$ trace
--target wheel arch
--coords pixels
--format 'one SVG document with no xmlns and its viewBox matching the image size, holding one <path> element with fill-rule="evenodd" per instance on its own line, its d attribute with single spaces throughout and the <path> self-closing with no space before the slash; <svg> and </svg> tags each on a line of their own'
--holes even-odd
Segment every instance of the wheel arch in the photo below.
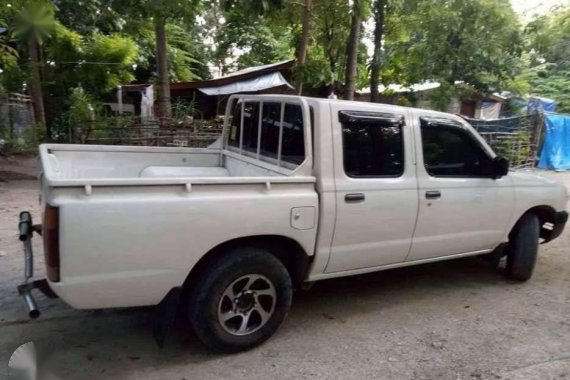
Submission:
<svg viewBox="0 0 570 380">
<path fill-rule="evenodd" d="M 312 258 L 305 250 L 298 241 L 286 236 L 278 235 L 256 235 L 252 236 L 241 237 L 226 241 L 209 250 L 193 267 L 186 278 L 183 285 L 185 289 L 189 289 L 193 287 L 193 281 L 198 277 L 197 274 L 216 261 L 218 257 L 229 250 L 240 247 L 252 247 L 266 250 L 280 260 L 289 272 L 292 281 L 294 285 L 298 285 L 303 282 L 309 269 Z"/>
<path fill-rule="evenodd" d="M 539 220 L 539 223 L 541 227 L 541 237 L 543 237 L 543 231 L 545 231 L 544 224 L 549 223 L 553 223 L 555 218 L 556 210 L 552 206 L 544 205 L 540 205 L 538 206 L 534 206 L 528 209 L 523 213 L 520 216 L 515 222 L 509 231 L 509 237 L 517 226 L 519 222 L 523 217 L 524 215 L 529 214 L 533 214 L 537 216 Z"/>
<path fill-rule="evenodd" d="M 539 219 L 541 226 L 545 223 L 552 223 L 554 220 L 554 216 L 556 212 L 556 211 L 553 207 L 545 205 L 540 205 L 542 206 L 536 206 L 531 208 L 524 213 L 532 213 L 536 215 Z"/>
</svg>

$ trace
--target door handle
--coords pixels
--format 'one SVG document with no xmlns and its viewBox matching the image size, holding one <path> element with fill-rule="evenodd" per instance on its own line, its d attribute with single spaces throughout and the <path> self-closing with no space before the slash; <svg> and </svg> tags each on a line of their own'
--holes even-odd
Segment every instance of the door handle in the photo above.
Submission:
<svg viewBox="0 0 570 380">
<path fill-rule="evenodd" d="M 356 203 L 363 202 L 365 199 L 365 195 L 362 193 L 350 193 L 345 195 L 345 202 L 348 203 Z"/>
<path fill-rule="evenodd" d="M 441 198 L 441 192 L 439 191 L 426 191 L 425 195 L 426 199 L 437 199 Z"/>
</svg>

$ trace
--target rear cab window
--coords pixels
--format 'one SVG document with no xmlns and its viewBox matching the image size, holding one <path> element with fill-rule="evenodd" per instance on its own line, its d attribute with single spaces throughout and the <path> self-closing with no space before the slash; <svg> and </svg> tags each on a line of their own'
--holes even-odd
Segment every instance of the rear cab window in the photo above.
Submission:
<svg viewBox="0 0 570 380">
<path fill-rule="evenodd" d="M 292 170 L 302 164 L 306 158 L 305 145 L 305 125 L 303 113 L 303 109 L 300 104 L 283 101 L 253 101 L 240 99 L 233 104 L 226 145 L 228 150 L 284 168 Z"/>
</svg>

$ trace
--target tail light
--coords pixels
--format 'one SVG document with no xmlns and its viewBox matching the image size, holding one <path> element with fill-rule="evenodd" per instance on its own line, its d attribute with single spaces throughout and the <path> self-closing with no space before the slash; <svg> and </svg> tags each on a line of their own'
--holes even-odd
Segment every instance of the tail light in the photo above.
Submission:
<svg viewBox="0 0 570 380">
<path fill-rule="evenodd" d="M 59 240 L 59 208 L 46 204 L 43 227 L 42 228 L 42 233 L 44 241 L 44 251 L 47 275 L 48 279 L 53 282 L 60 282 L 60 263 Z"/>
</svg>

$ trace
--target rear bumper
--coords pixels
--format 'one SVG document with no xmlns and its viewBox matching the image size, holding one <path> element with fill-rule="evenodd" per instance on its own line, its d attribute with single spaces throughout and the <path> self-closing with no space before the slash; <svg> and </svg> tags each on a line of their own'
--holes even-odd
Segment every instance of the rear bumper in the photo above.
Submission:
<svg viewBox="0 0 570 380">
<path fill-rule="evenodd" d="M 548 242 L 560 236 L 564 229 L 568 219 L 569 215 L 567 211 L 560 211 L 555 213 L 552 223 L 552 228 L 546 228 L 543 226 L 541 230 L 541 236 L 544 240 L 543 243 Z"/>
<path fill-rule="evenodd" d="M 24 282 L 17 287 L 18 293 L 22 297 L 25 306 L 30 318 L 39 318 L 40 312 L 32 293 L 32 289 L 38 289 L 47 296 L 51 298 L 57 298 L 57 296 L 50 287 L 46 279 L 31 281 L 33 274 L 33 251 L 31 242 L 34 232 L 41 235 L 41 225 L 33 225 L 31 215 L 28 211 L 22 211 L 20 215 L 18 226 L 19 234 L 19 240 L 22 241 L 25 261 L 25 271 Z"/>
</svg>

